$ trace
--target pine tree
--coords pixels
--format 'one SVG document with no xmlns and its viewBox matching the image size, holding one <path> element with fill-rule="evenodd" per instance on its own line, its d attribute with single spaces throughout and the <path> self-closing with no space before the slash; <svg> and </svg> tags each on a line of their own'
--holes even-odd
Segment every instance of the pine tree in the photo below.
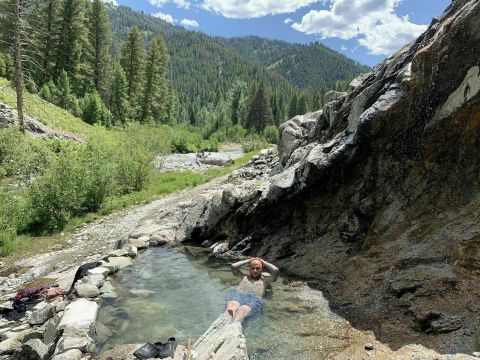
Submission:
<svg viewBox="0 0 480 360">
<path fill-rule="evenodd" d="M 297 94 L 294 94 L 292 98 L 291 99 L 288 110 L 288 118 L 290 119 L 294 117 L 294 116 L 298 114 L 297 109 L 297 105 L 298 101 Z"/>
<path fill-rule="evenodd" d="M 89 22 L 90 26 L 89 37 L 90 48 L 92 52 L 91 57 L 91 66 L 93 70 L 94 82 L 95 87 L 104 100 L 106 99 L 107 83 L 107 72 L 109 60 L 109 50 L 111 42 L 111 27 L 105 5 L 103 4 L 102 0 L 93 0 L 91 8 L 89 12 Z"/>
<path fill-rule="evenodd" d="M 59 76 L 64 69 L 70 76 L 75 77 L 80 70 L 79 68 L 80 62 L 85 45 L 87 41 L 87 30 L 85 26 L 86 23 L 85 18 L 89 0 L 64 0 L 61 16 L 61 22 L 55 71 Z"/>
<path fill-rule="evenodd" d="M 130 110 L 131 112 L 130 117 L 134 119 L 140 119 L 140 112 L 139 108 L 141 101 L 141 95 L 143 91 L 143 86 L 145 51 L 144 49 L 143 38 L 139 30 L 135 27 L 130 30 L 128 34 L 128 38 L 122 49 L 120 62 L 125 72 L 127 80 L 127 92 Z"/>
<path fill-rule="evenodd" d="M 160 36 L 155 36 L 152 41 L 152 43 L 147 55 L 145 74 L 145 86 L 142 107 L 142 113 L 141 122 L 147 122 L 166 123 L 168 119 L 167 108 L 167 87 L 166 72 L 168 60 L 168 56 L 166 46 L 164 41 Z"/>
<path fill-rule="evenodd" d="M 127 88 L 128 86 L 125 74 L 122 67 L 117 63 L 114 68 L 113 77 L 111 88 L 111 105 L 110 107 L 112 115 L 112 120 L 114 125 L 120 125 L 125 126 L 127 122 L 128 110 L 128 101 Z"/>
<path fill-rule="evenodd" d="M 100 124 L 108 128 L 111 126 L 110 114 L 107 108 L 103 102 L 98 92 L 95 91 L 86 95 L 83 100 L 82 114 L 83 120 L 90 124 Z"/>
<path fill-rule="evenodd" d="M 55 66 L 58 42 L 59 38 L 61 19 L 60 15 L 61 5 L 61 0 L 35 0 L 31 14 L 31 28 L 30 30 L 32 38 L 35 42 L 35 51 L 31 55 L 36 63 L 32 70 L 33 78 L 37 84 L 41 85 L 49 81 L 52 77 L 52 73 Z"/>
<path fill-rule="evenodd" d="M 308 112 L 308 102 L 306 94 L 302 94 L 297 104 L 297 111 L 296 109 L 297 114 L 302 115 Z"/>
<path fill-rule="evenodd" d="M 251 104 L 247 119 L 247 129 L 254 130 L 259 134 L 267 125 L 272 124 L 273 116 L 265 93 L 263 83 L 259 88 Z"/>
<path fill-rule="evenodd" d="M 69 77 L 66 71 L 63 70 L 57 82 L 57 105 L 62 108 L 67 110 L 71 108 L 72 101 L 73 95 Z"/>
</svg>

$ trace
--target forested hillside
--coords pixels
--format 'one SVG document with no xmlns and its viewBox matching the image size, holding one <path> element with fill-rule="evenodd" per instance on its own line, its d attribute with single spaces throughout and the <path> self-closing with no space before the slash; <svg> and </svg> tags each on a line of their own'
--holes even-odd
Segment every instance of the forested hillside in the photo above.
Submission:
<svg viewBox="0 0 480 360">
<path fill-rule="evenodd" d="M 276 127 L 289 117 L 322 107 L 323 93 L 332 88 L 343 89 L 351 78 L 369 69 L 317 44 L 309 46 L 295 45 L 252 37 L 243 39 L 224 40 L 169 24 L 158 18 L 120 6 L 105 5 L 101 0 L 30 0 L 22 4 L 20 14 L 22 54 L 26 89 L 82 118 L 85 122 L 108 127 L 124 126 L 132 122 L 190 126 L 205 139 L 231 140 L 245 137 L 246 133 L 268 135 L 271 140 L 275 140 Z M 14 79 L 14 0 L 0 0 L 0 76 L 10 79 Z"/>
<path fill-rule="evenodd" d="M 327 91 L 336 87 L 342 87 L 341 83 L 349 80 L 361 73 L 370 71 L 369 67 L 361 65 L 317 42 L 306 45 L 289 43 L 282 41 L 265 39 L 255 36 L 247 36 L 228 39 L 218 38 L 225 45 L 239 54 L 249 62 L 263 66 L 280 74 L 293 84 L 301 89 L 315 92 L 319 90 Z"/>
</svg>

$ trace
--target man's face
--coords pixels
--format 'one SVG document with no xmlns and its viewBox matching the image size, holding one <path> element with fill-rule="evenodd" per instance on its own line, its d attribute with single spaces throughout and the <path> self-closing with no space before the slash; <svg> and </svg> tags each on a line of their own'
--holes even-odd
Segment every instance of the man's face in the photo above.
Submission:
<svg viewBox="0 0 480 360">
<path fill-rule="evenodd" d="M 250 273 L 251 277 L 255 279 L 260 278 L 262 273 L 263 267 L 263 265 L 261 261 L 255 259 L 255 260 L 250 261 L 249 266 Z"/>
</svg>

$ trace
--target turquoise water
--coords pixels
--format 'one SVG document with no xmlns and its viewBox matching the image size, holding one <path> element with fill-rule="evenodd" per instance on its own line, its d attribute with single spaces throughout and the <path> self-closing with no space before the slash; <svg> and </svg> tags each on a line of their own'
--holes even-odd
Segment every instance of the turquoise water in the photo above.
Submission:
<svg viewBox="0 0 480 360">
<path fill-rule="evenodd" d="M 99 342 L 99 349 L 106 350 L 118 344 L 125 344 L 164 341 L 171 336 L 175 336 L 179 343 L 185 344 L 190 336 L 195 341 L 225 309 L 224 296 L 237 285 L 238 281 L 231 273 L 229 263 L 210 257 L 199 249 L 192 249 L 186 252 L 165 248 L 151 248 L 138 256 L 133 266 L 125 269 L 115 277 L 115 290 L 119 296 L 115 299 L 102 302 L 98 321 L 104 338 Z M 340 331 L 338 320 L 323 312 L 319 313 L 309 305 L 300 303 L 295 296 L 296 287 L 286 283 L 282 278 L 273 285 L 273 296 L 267 300 L 263 313 L 245 323 L 244 327 L 250 358 L 254 360 L 275 359 L 294 359 L 298 360 L 327 359 L 331 353 L 345 347 L 348 341 L 338 335 Z"/>
</svg>

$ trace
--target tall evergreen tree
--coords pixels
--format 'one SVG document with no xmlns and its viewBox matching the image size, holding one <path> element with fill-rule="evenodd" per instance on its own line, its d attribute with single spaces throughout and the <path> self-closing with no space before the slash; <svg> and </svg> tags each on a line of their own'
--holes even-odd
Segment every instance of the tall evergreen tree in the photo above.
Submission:
<svg viewBox="0 0 480 360">
<path fill-rule="evenodd" d="M 273 118 L 270 106 L 268 103 L 263 84 L 259 88 L 251 104 L 247 119 L 247 129 L 254 130 L 259 133 L 268 125 L 272 123 Z"/>
<path fill-rule="evenodd" d="M 128 38 L 122 49 L 120 62 L 125 72 L 127 80 L 127 92 L 131 113 L 130 117 L 136 119 L 140 118 L 140 112 L 139 108 L 141 103 L 141 95 L 143 90 L 145 50 L 144 49 L 143 38 L 139 30 L 135 27 L 130 30 L 128 34 Z"/>
<path fill-rule="evenodd" d="M 298 98 L 297 94 L 294 94 L 290 101 L 288 111 L 288 117 L 289 119 L 294 117 L 294 116 L 298 114 L 297 110 L 298 102 Z"/>
<path fill-rule="evenodd" d="M 308 102 L 306 94 L 302 94 L 299 100 L 298 100 L 296 112 L 298 113 L 296 114 L 302 115 L 308 112 Z"/>
<path fill-rule="evenodd" d="M 166 72 L 168 60 L 167 48 L 163 39 L 158 36 L 154 36 L 151 46 L 148 52 L 145 71 L 145 87 L 143 97 L 141 122 L 147 122 L 166 123 L 168 119 L 167 108 L 167 87 Z"/>
<path fill-rule="evenodd" d="M 35 42 L 35 50 L 30 54 L 36 63 L 31 71 L 33 78 L 38 85 L 42 85 L 47 82 L 52 78 L 52 73 L 55 66 L 60 30 L 61 20 L 60 13 L 62 4 L 60 0 L 35 0 L 31 12 L 31 33 L 32 38 Z"/>
<path fill-rule="evenodd" d="M 104 100 L 106 99 L 107 83 L 107 72 L 109 60 L 109 50 L 111 42 L 111 26 L 105 6 L 101 0 L 93 0 L 91 8 L 89 12 L 89 21 L 90 27 L 89 36 L 90 48 L 92 52 L 91 57 L 91 66 L 93 70 L 94 82 L 95 87 Z"/>
<path fill-rule="evenodd" d="M 120 125 L 124 126 L 127 122 L 128 110 L 128 96 L 127 94 L 128 86 L 125 74 L 122 67 L 117 63 L 114 68 L 111 89 L 111 103 L 110 107 L 112 115 L 112 120 L 114 125 Z"/>
<path fill-rule="evenodd" d="M 58 47 L 57 57 L 55 69 L 58 77 L 64 69 L 71 77 L 76 77 L 77 73 L 81 71 L 80 67 L 80 63 L 85 46 L 88 41 L 86 25 L 86 13 L 89 5 L 88 0 L 64 0 L 61 16 L 61 22 Z"/>
</svg>

